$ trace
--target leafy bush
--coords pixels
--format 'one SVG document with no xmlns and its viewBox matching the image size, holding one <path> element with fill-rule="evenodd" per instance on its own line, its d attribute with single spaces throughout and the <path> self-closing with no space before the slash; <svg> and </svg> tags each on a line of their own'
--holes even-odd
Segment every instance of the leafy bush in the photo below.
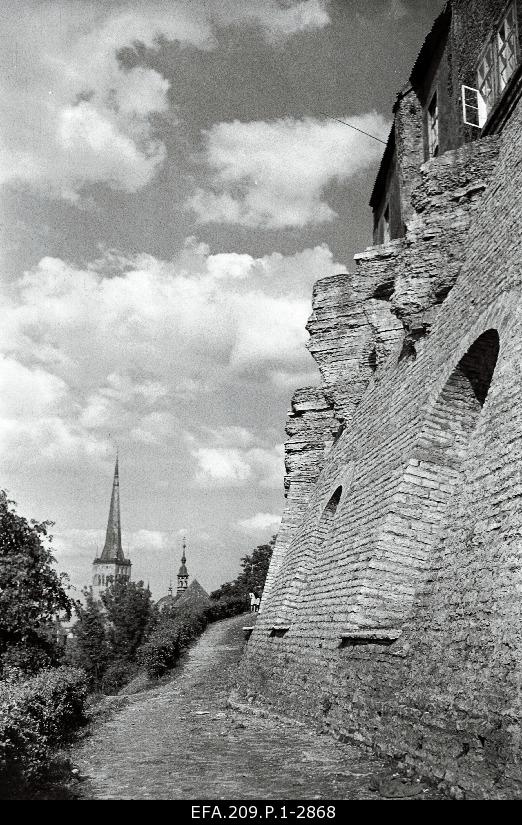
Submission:
<svg viewBox="0 0 522 825">
<path fill-rule="evenodd" d="M 7 673 L 14 671 L 20 671 L 28 678 L 42 670 L 47 669 L 56 665 L 56 658 L 51 647 L 46 651 L 43 646 L 39 648 L 34 646 L 24 647 L 20 645 L 11 645 L 0 658 L 1 662 L 0 672 Z"/>
<path fill-rule="evenodd" d="M 62 667 L 44 671 L 23 682 L 15 671 L 7 674 L 7 678 L 0 682 L 0 789 L 9 790 L 13 783 L 25 783 L 33 781 L 43 775 L 54 751 L 66 743 L 76 728 L 84 722 L 84 704 L 87 694 L 86 678 L 82 671 Z"/>
<path fill-rule="evenodd" d="M 249 610 L 249 600 L 247 596 L 243 595 L 226 595 L 214 600 L 207 612 L 209 622 L 217 621 L 223 619 L 239 615 Z"/>
<path fill-rule="evenodd" d="M 107 668 L 103 676 L 101 683 L 101 688 L 103 693 L 109 695 L 115 694 L 135 676 L 137 671 L 136 664 L 123 659 L 119 659 L 110 663 Z"/>
<path fill-rule="evenodd" d="M 138 663 L 144 667 L 149 678 L 159 678 L 175 665 L 183 651 L 202 633 L 208 623 L 209 619 L 207 606 L 187 606 L 176 609 L 175 604 L 172 609 L 167 609 L 162 613 L 157 627 L 138 653 Z"/>
</svg>

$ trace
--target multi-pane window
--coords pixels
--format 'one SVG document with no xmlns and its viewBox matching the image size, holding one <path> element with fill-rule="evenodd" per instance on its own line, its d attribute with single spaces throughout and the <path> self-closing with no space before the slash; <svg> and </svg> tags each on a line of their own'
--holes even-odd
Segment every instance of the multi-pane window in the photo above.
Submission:
<svg viewBox="0 0 522 825">
<path fill-rule="evenodd" d="M 430 157 L 436 157 L 439 152 L 439 112 L 437 94 L 435 94 L 428 108 L 428 119 L 427 123 L 428 129 L 428 148 Z"/>
<path fill-rule="evenodd" d="M 496 65 L 493 45 L 489 44 L 479 65 L 478 72 L 478 88 L 487 107 L 489 112 L 493 106 L 496 95 Z"/>
<path fill-rule="evenodd" d="M 499 77 L 500 91 L 503 91 L 516 68 L 517 64 L 517 31 L 516 8 L 515 3 L 512 3 L 505 17 L 502 22 L 497 34 L 497 41 L 499 64 Z"/>
<path fill-rule="evenodd" d="M 488 113 L 491 111 L 496 101 L 506 87 L 517 67 L 519 59 L 517 12 L 516 1 L 512 1 L 507 10 L 491 41 L 487 44 L 478 67 L 478 88 Z"/>
</svg>

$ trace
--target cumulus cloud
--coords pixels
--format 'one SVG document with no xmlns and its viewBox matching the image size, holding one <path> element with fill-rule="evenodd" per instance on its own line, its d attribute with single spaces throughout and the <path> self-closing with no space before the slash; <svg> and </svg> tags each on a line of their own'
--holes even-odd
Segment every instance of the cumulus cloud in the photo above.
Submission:
<svg viewBox="0 0 522 825">
<path fill-rule="evenodd" d="M 5 68 L 0 94 L 3 115 L 0 139 L 0 182 L 19 181 L 50 195 L 76 201 L 85 185 L 100 183 L 132 193 L 150 182 L 166 157 L 166 149 L 155 128 L 154 119 L 169 111 L 169 81 L 157 71 L 144 65 L 126 65 L 121 58 L 122 51 L 139 43 L 149 49 L 160 49 L 164 39 L 203 50 L 216 47 L 215 26 L 256 23 L 269 39 L 286 37 L 303 30 L 324 26 L 329 21 L 324 1 L 316 0 L 280 4 L 274 0 L 259 3 L 230 0 L 213 6 L 202 0 L 172 2 L 153 0 L 145 5 L 134 0 L 101 4 L 92 0 L 54 0 L 39 4 L 23 1 L 2 12 L 0 42 Z"/>
<path fill-rule="evenodd" d="M 191 452 L 197 463 L 196 481 L 201 486 L 241 487 L 248 483 L 266 489 L 277 489 L 281 487 L 284 474 L 284 445 L 269 447 L 256 443 L 257 439 L 251 433 L 248 442 L 257 446 L 243 446 L 231 446 L 234 442 L 230 438 L 230 446 L 223 446 L 222 434 L 218 432 L 209 443 L 200 443 L 197 438 L 189 433 L 188 440 L 191 446 Z M 228 437 L 224 443 L 228 444 Z"/>
<path fill-rule="evenodd" d="M 274 514 L 260 512 L 247 519 L 239 520 L 237 524 L 238 529 L 243 532 L 248 534 L 271 533 L 275 532 L 279 527 L 281 520 L 281 516 Z"/>
<path fill-rule="evenodd" d="M 107 444 L 104 438 L 89 438 L 81 423 L 74 420 L 74 403 L 69 393 L 69 387 L 63 380 L 51 372 L 36 366 L 29 367 L 13 358 L 0 355 L 0 452 L 4 469 L 15 468 L 21 463 L 28 464 L 56 463 L 69 464 L 81 458 L 98 462 L 106 452 Z"/>
<path fill-rule="evenodd" d="M 377 160 L 382 153 L 382 144 L 336 121 L 285 118 L 277 121 L 267 121 L 219 123 L 204 133 L 205 146 L 204 157 L 213 173 L 212 188 L 197 190 L 187 203 L 202 223 L 214 222 L 266 228 L 300 227 L 332 220 L 336 214 L 327 201 L 325 191 L 332 181 L 345 182 Z M 390 126 L 381 115 L 373 113 L 348 119 L 354 126 L 384 139 Z"/>
<path fill-rule="evenodd" d="M 114 252 L 82 268 L 55 258 L 45 258 L 19 281 L 15 291 L 3 298 L 3 322 L 0 331 L 0 439 L 5 450 L 16 463 L 21 451 L 59 462 L 83 454 L 93 461 L 105 460 L 110 438 L 146 445 L 175 442 L 184 432 L 179 416 L 180 405 L 187 404 L 196 409 L 199 401 L 220 391 L 237 393 L 245 376 L 254 385 L 289 389 L 309 377 L 313 362 L 306 350 L 305 322 L 310 312 L 311 283 L 318 277 L 343 271 L 325 245 L 287 257 L 276 253 L 261 258 L 225 253 L 212 255 L 208 247 L 190 238 L 178 258 L 166 262 L 145 254 L 130 260 Z M 276 486 L 278 456 L 271 445 L 260 443 L 246 428 L 234 426 L 212 429 L 208 424 L 192 453 L 201 479 L 219 479 L 239 485 L 251 478 L 266 486 Z"/>
</svg>

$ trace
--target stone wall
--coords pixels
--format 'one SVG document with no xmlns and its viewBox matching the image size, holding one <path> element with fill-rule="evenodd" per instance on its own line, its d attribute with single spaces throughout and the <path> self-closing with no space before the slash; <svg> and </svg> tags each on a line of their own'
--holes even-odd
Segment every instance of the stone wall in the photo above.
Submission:
<svg viewBox="0 0 522 825">
<path fill-rule="evenodd" d="M 392 756 L 453 788 L 456 795 L 495 797 L 522 796 L 521 750 L 522 582 L 522 372 L 521 171 L 522 110 L 520 103 L 501 135 L 476 142 L 426 163 L 412 197 L 413 212 L 406 237 L 358 256 L 358 273 L 320 281 L 315 290 L 310 349 L 319 364 L 332 417 L 344 424 L 343 432 L 330 447 L 324 433 L 317 440 L 322 469 L 294 521 L 247 649 L 242 668 L 243 690 Z M 325 516 L 337 491 L 342 490 L 332 518 Z M 366 630 L 378 631 L 369 644 Z"/>
</svg>

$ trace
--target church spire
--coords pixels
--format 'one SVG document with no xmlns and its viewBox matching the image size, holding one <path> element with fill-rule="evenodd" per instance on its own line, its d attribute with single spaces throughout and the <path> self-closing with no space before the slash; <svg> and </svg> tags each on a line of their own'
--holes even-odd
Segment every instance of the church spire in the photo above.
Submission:
<svg viewBox="0 0 522 825">
<path fill-rule="evenodd" d="M 125 557 L 123 553 L 121 537 L 120 503 L 119 484 L 119 459 L 117 455 L 116 460 L 110 506 L 105 543 L 101 556 L 101 561 L 125 561 Z"/>
<path fill-rule="evenodd" d="M 122 547 L 121 534 L 119 479 L 119 463 L 117 455 L 116 460 L 105 543 L 100 558 L 96 557 L 93 563 L 93 574 L 92 585 L 94 597 L 98 598 L 107 587 L 119 581 L 129 581 L 131 577 L 131 561 L 125 558 Z"/>
<path fill-rule="evenodd" d="M 189 577 L 186 565 L 186 540 L 184 536 L 182 547 L 183 548 L 181 562 L 177 578 L 178 580 L 177 592 L 177 596 L 182 595 L 186 591 L 188 584 L 188 579 Z"/>
</svg>

